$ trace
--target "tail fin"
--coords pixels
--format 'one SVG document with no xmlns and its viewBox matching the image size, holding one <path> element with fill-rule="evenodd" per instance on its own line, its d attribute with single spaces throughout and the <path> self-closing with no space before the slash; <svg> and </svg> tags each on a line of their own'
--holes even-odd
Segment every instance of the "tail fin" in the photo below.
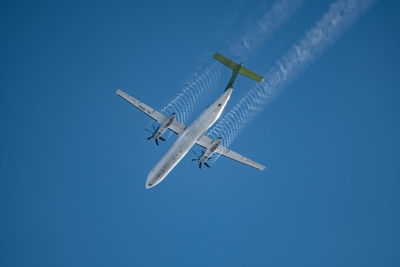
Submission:
<svg viewBox="0 0 400 267">
<path fill-rule="evenodd" d="M 227 89 L 232 87 L 235 80 L 237 76 L 237 74 L 240 74 L 247 77 L 252 79 L 258 82 L 262 82 L 264 79 L 263 77 L 257 74 L 242 66 L 242 63 L 239 64 L 225 57 L 218 53 L 213 54 L 213 58 L 217 60 L 232 70 L 232 76 L 226 88 Z"/>
</svg>

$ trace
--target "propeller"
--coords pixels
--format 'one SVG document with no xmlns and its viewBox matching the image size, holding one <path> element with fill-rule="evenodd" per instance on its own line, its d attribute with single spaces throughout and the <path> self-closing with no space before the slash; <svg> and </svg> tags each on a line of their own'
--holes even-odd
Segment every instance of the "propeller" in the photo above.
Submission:
<svg viewBox="0 0 400 267">
<path fill-rule="evenodd" d="M 191 151 L 198 157 L 191 160 L 192 161 L 199 161 L 199 169 L 201 169 L 202 165 L 202 163 L 204 163 L 205 166 L 209 168 L 211 168 L 211 167 L 207 162 L 200 162 L 201 157 L 202 157 L 205 152 L 203 149 L 200 155 L 198 155 L 195 151 Z"/>
<path fill-rule="evenodd" d="M 158 147 L 159 143 L 158 139 L 163 140 L 161 141 L 166 141 L 166 139 L 164 139 L 164 138 L 160 136 L 159 138 L 154 138 L 154 136 L 156 133 L 158 129 L 159 128 L 155 128 L 155 127 L 152 123 L 153 132 L 146 128 L 145 130 L 152 134 L 151 136 L 146 139 L 149 140 L 153 138 L 155 139 L 155 142 Z"/>
</svg>

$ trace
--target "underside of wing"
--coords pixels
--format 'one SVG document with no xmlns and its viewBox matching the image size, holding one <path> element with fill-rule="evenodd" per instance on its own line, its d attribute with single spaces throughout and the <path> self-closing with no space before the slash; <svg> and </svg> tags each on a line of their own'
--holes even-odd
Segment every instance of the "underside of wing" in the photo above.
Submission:
<svg viewBox="0 0 400 267">
<path fill-rule="evenodd" d="M 119 89 L 115 92 L 123 98 L 128 102 L 147 115 L 158 122 L 158 123 L 162 123 L 167 117 L 154 109 L 145 104 L 133 97 L 123 91 Z"/>
<path fill-rule="evenodd" d="M 257 169 L 260 170 L 264 170 L 265 168 L 266 167 L 249 159 L 229 149 L 225 147 L 220 145 L 221 146 L 218 146 L 215 152 L 220 154 L 224 156 L 239 162 L 241 163 Z"/>
<path fill-rule="evenodd" d="M 160 124 L 162 124 L 167 118 L 168 117 L 161 113 L 140 101 L 121 90 L 119 88 L 116 92 L 116 93 L 123 98 L 128 102 L 144 113 L 156 121 Z M 167 127 L 171 130 L 179 135 L 182 134 L 186 127 L 185 125 L 175 120 L 173 120 L 173 122 Z"/>
<path fill-rule="evenodd" d="M 181 135 L 187 127 L 183 124 L 175 120 L 174 120 L 170 126 L 168 128 L 174 132 L 179 135 Z"/>
<path fill-rule="evenodd" d="M 218 145 L 215 151 L 217 153 L 246 165 L 260 170 L 264 170 L 265 168 L 266 167 L 249 159 L 225 147 L 221 145 Z M 213 141 L 214 140 L 204 135 L 196 142 L 199 145 L 205 148 L 208 149 Z"/>
</svg>

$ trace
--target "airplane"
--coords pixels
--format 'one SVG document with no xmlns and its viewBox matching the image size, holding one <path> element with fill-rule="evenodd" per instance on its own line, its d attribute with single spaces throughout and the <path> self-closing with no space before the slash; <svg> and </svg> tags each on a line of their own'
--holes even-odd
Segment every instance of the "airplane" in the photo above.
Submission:
<svg viewBox="0 0 400 267">
<path fill-rule="evenodd" d="M 221 145 L 221 138 L 213 140 L 205 135 L 207 131 L 216 121 L 220 116 L 230 98 L 233 88 L 234 81 L 239 73 L 258 82 L 263 82 L 263 77 L 255 73 L 244 67 L 242 63 L 238 64 L 216 52 L 212 57 L 217 60 L 232 70 L 232 75 L 225 89 L 223 94 L 207 107 L 189 127 L 177 121 L 174 113 L 166 116 L 129 95 L 122 90 L 118 89 L 116 93 L 138 109 L 156 121 L 160 125 L 148 139 L 154 138 L 158 146 L 158 139 L 165 141 L 161 136 L 168 128 L 179 136 L 179 137 L 166 153 L 152 169 L 148 175 L 146 182 L 146 189 L 151 188 L 160 183 L 183 158 L 195 144 L 199 145 L 205 149 L 201 156 L 198 159 L 200 169 L 203 162 L 208 168 L 209 166 L 206 161 L 210 158 L 213 153 L 217 153 L 246 165 L 250 166 L 259 170 L 264 170 L 265 166 L 255 162 Z"/>
</svg>

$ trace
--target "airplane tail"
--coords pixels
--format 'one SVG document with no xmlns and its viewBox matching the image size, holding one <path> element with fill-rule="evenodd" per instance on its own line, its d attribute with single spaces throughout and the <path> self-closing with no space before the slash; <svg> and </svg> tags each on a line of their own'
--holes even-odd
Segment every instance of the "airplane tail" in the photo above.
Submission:
<svg viewBox="0 0 400 267">
<path fill-rule="evenodd" d="M 218 53 L 213 54 L 213 58 L 217 60 L 232 70 L 232 76 L 225 90 L 232 88 L 234 82 L 237 76 L 237 74 L 240 74 L 247 77 L 252 79 L 258 82 L 262 82 L 264 79 L 263 77 L 255 73 L 244 67 L 243 67 L 242 63 L 239 64 L 225 57 Z"/>
</svg>

